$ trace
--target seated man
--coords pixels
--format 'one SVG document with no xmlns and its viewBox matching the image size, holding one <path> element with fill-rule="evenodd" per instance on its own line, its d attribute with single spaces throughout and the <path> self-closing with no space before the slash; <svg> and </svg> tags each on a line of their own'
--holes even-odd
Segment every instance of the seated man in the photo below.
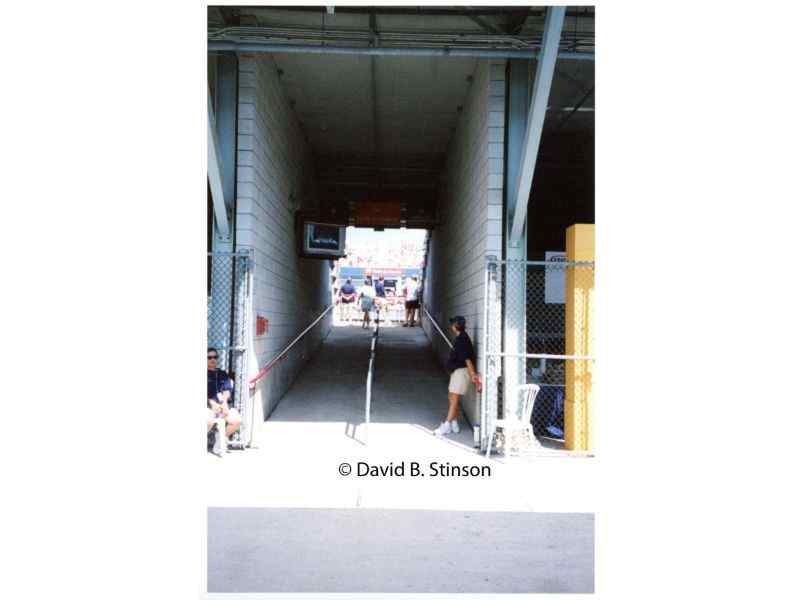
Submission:
<svg viewBox="0 0 800 600">
<path fill-rule="evenodd" d="M 233 383 L 229 374 L 225 371 L 217 368 L 219 355 L 215 348 L 209 347 L 207 353 L 207 371 L 208 377 L 207 381 L 208 431 L 214 425 L 214 419 L 224 418 L 227 424 L 225 433 L 228 438 L 239 428 L 242 419 L 240 413 L 234 408 L 229 406 L 232 399 Z"/>
</svg>

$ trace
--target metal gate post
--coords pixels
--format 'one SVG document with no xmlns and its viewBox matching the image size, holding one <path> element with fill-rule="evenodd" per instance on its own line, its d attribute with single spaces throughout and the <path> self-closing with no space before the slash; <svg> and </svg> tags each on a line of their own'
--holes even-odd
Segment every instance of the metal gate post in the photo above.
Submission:
<svg viewBox="0 0 800 600">
<path fill-rule="evenodd" d="M 217 85 L 213 93 L 216 103 L 215 119 L 216 135 L 219 145 L 220 172 L 224 203 L 224 210 L 227 214 L 228 232 L 221 231 L 215 218 L 214 220 L 211 252 L 216 253 L 233 253 L 235 246 L 236 179 L 236 154 L 237 132 L 236 117 L 238 109 L 238 59 L 234 57 L 219 57 L 218 62 Z M 210 313 L 218 319 L 227 313 L 228 323 L 224 325 L 218 324 L 213 337 L 208 343 L 218 348 L 221 358 L 219 366 L 229 371 L 233 359 L 229 347 L 233 332 L 235 281 L 235 260 L 212 260 Z"/>
<path fill-rule="evenodd" d="M 530 61 L 514 60 L 509 62 L 508 73 L 507 153 L 505 228 L 506 232 L 504 294 L 503 319 L 503 352 L 514 355 L 526 353 L 526 290 L 527 270 L 524 262 L 527 257 L 527 219 L 523 225 L 520 237 L 514 237 L 512 232 L 513 218 L 517 211 L 516 202 L 520 201 L 515 195 L 520 180 L 529 104 L 529 71 Z M 526 383 L 525 358 L 507 357 L 503 359 L 503 385 L 504 411 L 515 408 L 518 385 Z M 527 203 L 527 196 L 523 201 Z"/>
<path fill-rule="evenodd" d="M 233 340 L 233 351 L 236 358 L 236 390 L 238 405 L 242 418 L 242 423 L 239 433 L 239 439 L 244 447 L 248 447 L 252 441 L 254 422 L 254 399 L 251 395 L 249 387 L 250 370 L 249 365 L 252 329 L 251 323 L 252 293 L 253 249 L 238 250 L 236 275 L 235 324 L 236 331 Z"/>
<path fill-rule="evenodd" d="M 491 263 L 487 261 L 484 270 L 484 294 L 483 335 L 480 347 L 482 358 L 481 372 L 483 373 L 484 383 L 481 393 L 480 422 L 476 425 L 479 427 L 480 441 L 480 451 L 484 452 L 488 443 L 488 436 L 487 434 L 489 422 L 488 415 L 488 400 L 487 393 L 489 380 L 487 367 L 488 363 L 489 315 L 489 274 Z"/>
<path fill-rule="evenodd" d="M 501 329 L 502 325 L 501 312 L 501 290 L 496 278 L 500 275 L 498 268 L 500 263 L 495 256 L 487 256 L 485 324 L 485 340 L 483 353 L 485 378 L 484 387 L 484 413 L 482 425 L 482 451 L 486 450 L 489 444 L 497 414 L 498 380 L 499 364 L 494 356 L 500 353 L 501 347 Z"/>
<path fill-rule="evenodd" d="M 508 355 L 503 360 L 503 410 L 505 418 L 510 418 L 509 410 L 516 410 L 517 390 L 519 385 L 526 383 L 525 359 L 518 356 L 526 352 L 526 279 L 527 269 L 524 261 L 509 261 L 505 263 L 503 306 L 503 353 Z"/>
</svg>

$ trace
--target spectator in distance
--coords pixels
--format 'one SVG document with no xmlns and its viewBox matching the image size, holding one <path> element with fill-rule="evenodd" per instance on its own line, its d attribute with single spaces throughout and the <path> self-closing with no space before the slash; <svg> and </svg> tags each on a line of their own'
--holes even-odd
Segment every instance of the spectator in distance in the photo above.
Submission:
<svg viewBox="0 0 800 600">
<path fill-rule="evenodd" d="M 460 398 L 467 393 L 470 381 L 475 385 L 478 392 L 481 388 L 480 378 L 475 368 L 476 357 L 470 337 L 466 332 L 466 319 L 462 316 L 456 316 L 450 319 L 451 331 L 455 336 L 454 343 L 446 364 L 447 371 L 451 374 L 448 389 L 448 411 L 444 422 L 434 431 L 435 435 L 446 435 L 452 433 L 459 433 L 458 416 Z"/>
<path fill-rule="evenodd" d="M 375 298 L 375 290 L 372 284 L 371 278 L 367 277 L 364 283 L 359 290 L 359 296 L 363 313 L 362 328 L 367 328 L 370 323 L 370 311 L 374 308 Z"/>
<path fill-rule="evenodd" d="M 207 384 L 208 430 L 213 424 L 214 419 L 222 417 L 226 420 L 226 428 L 225 434 L 228 439 L 240 426 L 242 418 L 238 411 L 229 405 L 232 401 L 233 383 L 231 376 L 225 371 L 217 367 L 219 355 L 215 347 L 208 347 L 207 356 L 207 369 L 208 379 Z"/>
<path fill-rule="evenodd" d="M 402 325 L 405 327 L 415 327 L 415 313 L 419 308 L 419 286 L 416 275 L 415 276 L 407 280 L 405 294 L 406 299 L 405 303 L 406 313 L 406 322 Z"/>
<path fill-rule="evenodd" d="M 386 303 L 386 295 L 384 278 L 382 274 L 378 278 L 378 280 L 375 284 L 375 299 L 376 307 L 378 311 L 378 315 L 380 315 L 380 311 Z"/>
<path fill-rule="evenodd" d="M 349 319 L 349 308 L 355 301 L 357 297 L 356 289 L 353 285 L 350 277 L 348 277 L 339 291 L 340 311 L 340 319 L 344 321 L 344 315 L 347 314 Z"/>
</svg>

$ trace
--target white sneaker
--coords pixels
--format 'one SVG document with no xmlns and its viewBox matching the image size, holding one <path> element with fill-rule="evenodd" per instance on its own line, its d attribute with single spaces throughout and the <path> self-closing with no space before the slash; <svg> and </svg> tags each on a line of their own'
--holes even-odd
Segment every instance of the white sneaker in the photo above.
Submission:
<svg viewBox="0 0 800 600">
<path fill-rule="evenodd" d="M 451 429 L 452 433 L 456 434 L 460 433 L 460 428 L 458 424 L 457 420 L 452 420 L 454 421 L 449 422 Z"/>
<path fill-rule="evenodd" d="M 451 427 L 449 422 L 445 421 L 436 429 L 433 433 L 440 436 L 449 434 L 452 432 Z"/>
</svg>

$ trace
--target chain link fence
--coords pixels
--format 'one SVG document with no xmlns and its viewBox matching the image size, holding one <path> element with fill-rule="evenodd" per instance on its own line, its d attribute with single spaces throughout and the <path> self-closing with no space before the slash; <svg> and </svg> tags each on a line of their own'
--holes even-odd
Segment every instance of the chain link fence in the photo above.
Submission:
<svg viewBox="0 0 800 600">
<path fill-rule="evenodd" d="M 218 366 L 230 374 L 234 382 L 233 405 L 242 415 L 241 429 L 231 438 L 231 445 L 242 447 L 249 445 L 252 440 L 254 411 L 247 378 L 251 306 L 252 272 L 252 254 L 248 251 L 233 252 L 213 252 L 208 254 L 210 278 L 207 305 L 207 330 L 208 346 L 217 348 L 220 357 Z"/>
<path fill-rule="evenodd" d="M 591 381 L 594 368 L 594 262 L 540 261 L 511 261 L 489 260 L 487 264 L 484 345 L 485 388 L 483 413 L 484 431 L 482 446 L 485 451 L 496 419 L 529 420 L 535 441 L 523 450 L 534 454 L 589 453 L 591 449 Z M 521 414 L 521 397 L 517 385 L 535 383 L 540 387 L 530 415 Z M 498 448 L 503 448 L 503 432 L 495 440 Z"/>
</svg>

